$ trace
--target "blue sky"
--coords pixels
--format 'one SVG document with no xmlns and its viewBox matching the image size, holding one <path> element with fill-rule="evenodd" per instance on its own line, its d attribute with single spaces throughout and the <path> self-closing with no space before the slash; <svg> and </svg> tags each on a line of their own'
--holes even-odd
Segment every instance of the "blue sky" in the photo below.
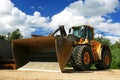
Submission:
<svg viewBox="0 0 120 80">
<path fill-rule="evenodd" d="M 95 37 L 102 36 L 106 38 L 112 39 L 112 43 L 119 40 L 120 38 L 120 0 L 1 0 L 0 11 L 0 23 L 1 27 L 0 32 L 2 34 L 6 34 L 6 33 L 14 30 L 17 28 L 19 28 L 24 37 L 31 37 L 31 33 L 34 34 L 47 35 L 58 27 L 58 25 L 65 25 L 65 29 L 66 28 L 68 32 L 68 30 L 70 27 L 79 25 L 88 24 L 94 27 L 95 29 Z"/>
<path fill-rule="evenodd" d="M 40 12 L 42 16 L 46 17 L 50 16 L 48 17 L 51 17 L 56 14 L 60 12 L 64 9 L 65 9 L 66 6 L 70 6 L 68 5 L 74 2 L 79 0 L 49 0 L 51 1 L 47 0 L 11 0 L 14 4 L 14 5 L 24 12 L 29 15 L 34 15 L 32 14 L 36 11 L 39 11 Z M 118 10 L 114 13 L 111 13 L 107 15 L 111 18 L 112 18 L 113 22 L 120 22 L 120 9 L 116 9 Z M 80 0 L 83 1 L 84 1 L 85 4 L 85 0 Z"/>
<path fill-rule="evenodd" d="M 42 16 L 47 17 L 51 17 L 56 14 L 60 12 L 64 9 L 65 9 L 66 6 L 70 6 L 68 5 L 74 2 L 79 0 L 50 0 L 50 3 L 49 0 L 11 0 L 14 4 L 14 5 L 24 12 L 29 15 L 34 15 L 32 14 L 36 11 L 39 11 L 40 12 Z M 112 18 L 113 22 L 120 22 L 120 9 L 116 9 L 118 10 L 114 13 L 111 13 L 107 15 L 111 18 Z M 85 0 L 81 0 L 84 1 L 85 4 Z"/>
<path fill-rule="evenodd" d="M 39 11 L 43 17 L 44 16 L 47 17 L 47 16 L 51 17 L 56 14 L 60 12 L 67 6 L 71 3 L 76 1 L 78 0 L 49 0 L 51 1 L 47 0 L 11 0 L 14 4 L 14 5 L 24 12 L 29 15 L 34 15 L 32 14 L 36 11 Z"/>
</svg>

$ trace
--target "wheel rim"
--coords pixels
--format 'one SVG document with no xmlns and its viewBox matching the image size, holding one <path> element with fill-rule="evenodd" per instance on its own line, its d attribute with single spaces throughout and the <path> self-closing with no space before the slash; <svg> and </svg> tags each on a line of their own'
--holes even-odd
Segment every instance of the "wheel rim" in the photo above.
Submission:
<svg viewBox="0 0 120 80">
<path fill-rule="evenodd" d="M 85 52 L 84 57 L 84 62 L 87 66 L 90 62 L 90 56 L 88 52 Z"/>
<path fill-rule="evenodd" d="M 110 59 L 109 61 L 109 56 L 107 54 L 105 57 L 105 64 L 108 65 L 109 65 Z"/>
</svg>

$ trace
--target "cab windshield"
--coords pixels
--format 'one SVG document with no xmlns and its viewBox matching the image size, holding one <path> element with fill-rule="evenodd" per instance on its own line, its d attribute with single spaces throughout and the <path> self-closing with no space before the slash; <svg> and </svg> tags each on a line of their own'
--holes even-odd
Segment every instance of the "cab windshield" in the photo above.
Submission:
<svg viewBox="0 0 120 80">
<path fill-rule="evenodd" d="M 82 37 L 80 38 L 85 37 L 85 27 L 81 26 L 83 27 L 81 27 L 74 29 L 73 35 L 77 37 Z"/>
</svg>

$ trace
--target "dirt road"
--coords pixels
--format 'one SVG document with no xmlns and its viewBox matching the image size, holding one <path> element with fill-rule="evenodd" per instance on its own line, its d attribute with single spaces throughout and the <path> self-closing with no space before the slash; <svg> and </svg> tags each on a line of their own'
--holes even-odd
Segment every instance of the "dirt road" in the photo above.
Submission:
<svg viewBox="0 0 120 80">
<path fill-rule="evenodd" d="M 65 73 L 57 72 L 52 72 L 36 71 L 27 71 L 11 70 L 0 70 L 0 80 L 120 80 L 120 70 L 113 70 L 97 71 L 93 70 L 89 71 L 75 71 L 71 69 L 67 69 Z"/>
</svg>

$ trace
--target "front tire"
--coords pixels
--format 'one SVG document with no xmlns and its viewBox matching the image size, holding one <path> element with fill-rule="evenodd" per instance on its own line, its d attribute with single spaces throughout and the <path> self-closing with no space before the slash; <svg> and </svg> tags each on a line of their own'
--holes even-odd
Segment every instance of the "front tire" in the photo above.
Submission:
<svg viewBox="0 0 120 80">
<path fill-rule="evenodd" d="M 91 66 L 92 62 L 92 56 L 90 47 L 86 45 L 80 45 L 75 47 L 74 48 L 72 53 L 71 62 L 71 63 L 74 69 L 77 70 L 89 70 Z"/>
</svg>

